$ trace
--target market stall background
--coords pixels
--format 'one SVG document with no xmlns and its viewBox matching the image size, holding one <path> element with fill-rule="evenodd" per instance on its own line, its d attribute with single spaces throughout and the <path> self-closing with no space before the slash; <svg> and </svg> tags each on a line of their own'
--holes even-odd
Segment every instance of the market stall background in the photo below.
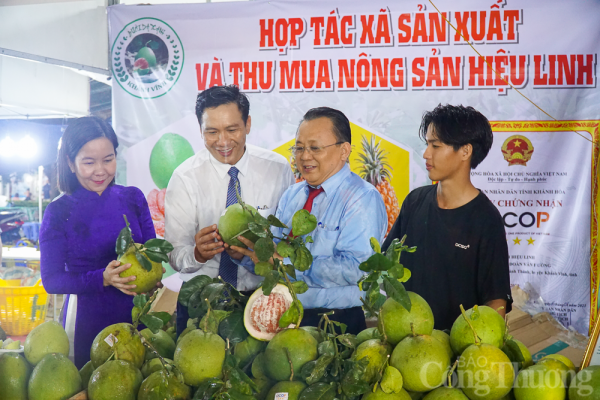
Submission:
<svg viewBox="0 0 600 400">
<path fill-rule="evenodd" d="M 511 282 L 540 295 L 553 315 L 564 324 L 586 334 L 597 304 L 596 205 L 597 184 L 596 175 L 597 159 L 592 141 L 596 141 L 600 122 L 600 91 L 597 85 L 597 58 L 600 29 L 593 17 L 600 14 L 600 3 L 580 0 L 570 2 L 452 1 L 438 0 L 435 5 L 463 36 L 447 25 L 430 2 L 391 1 L 387 2 L 278 1 L 152 6 L 113 6 L 108 9 L 110 63 L 113 74 L 113 123 L 125 150 L 119 154 L 120 182 L 140 187 L 148 197 L 158 234 L 162 228 L 161 194 L 175 165 L 166 165 L 160 161 L 170 159 L 180 162 L 203 145 L 194 111 L 196 93 L 212 85 L 237 83 L 249 95 L 253 122 L 248 142 L 288 155 L 300 117 L 311 107 L 328 106 L 343 110 L 353 123 L 353 171 L 365 172 L 360 155 L 375 154 L 389 165 L 388 187 L 380 188 L 393 212 L 395 198 L 399 205 L 410 190 L 429 183 L 421 156 L 425 146 L 417 134 L 422 114 L 440 103 L 472 105 L 491 120 L 496 135 L 490 155 L 473 173 L 473 181 L 494 203 L 504 217 L 511 260 Z M 465 38 L 485 57 L 485 63 L 465 41 Z M 557 121 L 532 104 L 529 98 Z M 500 79 L 486 62 L 500 73 Z"/>
</svg>

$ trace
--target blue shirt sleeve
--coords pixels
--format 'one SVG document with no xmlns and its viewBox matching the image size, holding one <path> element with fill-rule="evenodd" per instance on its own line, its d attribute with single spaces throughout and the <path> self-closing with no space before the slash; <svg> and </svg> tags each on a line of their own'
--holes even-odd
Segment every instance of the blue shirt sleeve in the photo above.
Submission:
<svg viewBox="0 0 600 400">
<path fill-rule="evenodd" d="M 330 249 L 328 255 L 324 254 L 315 256 L 311 268 L 300 276 L 311 287 L 329 288 L 339 286 L 355 285 L 364 273 L 359 268 L 359 264 L 367 259 L 374 253 L 370 245 L 370 238 L 375 237 L 381 242 L 385 234 L 387 226 L 387 216 L 384 204 L 380 194 L 372 190 L 367 192 L 350 205 L 344 212 L 340 221 L 339 229 L 319 232 L 319 239 L 310 245 L 310 249 Z"/>
</svg>

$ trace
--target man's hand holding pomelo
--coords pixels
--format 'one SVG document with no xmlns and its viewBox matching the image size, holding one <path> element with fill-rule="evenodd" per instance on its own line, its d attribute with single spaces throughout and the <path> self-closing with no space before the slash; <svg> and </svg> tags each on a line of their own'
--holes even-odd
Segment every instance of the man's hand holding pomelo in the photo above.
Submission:
<svg viewBox="0 0 600 400">
<path fill-rule="evenodd" d="M 201 263 L 205 263 L 216 255 L 224 251 L 223 242 L 222 242 L 217 230 L 217 224 L 202 228 L 195 236 L 195 241 L 196 245 L 194 249 L 195 260 Z"/>
<path fill-rule="evenodd" d="M 131 267 L 131 264 L 120 265 L 121 263 L 115 260 L 110 262 L 106 268 L 103 273 L 103 286 L 113 286 L 118 289 L 122 292 L 129 295 L 135 296 L 137 294 L 128 290 L 129 289 L 134 289 L 137 285 L 128 285 L 127 283 L 132 281 L 136 279 L 135 275 L 123 278 L 118 275 Z"/>
<path fill-rule="evenodd" d="M 236 238 L 247 246 L 249 248 L 245 249 L 237 246 L 230 246 L 227 244 L 225 244 L 226 249 L 231 249 L 231 251 L 239 254 L 243 256 L 248 256 L 256 265 L 259 261 L 254 251 L 254 243 L 248 239 L 240 235 Z M 273 264 L 273 258 L 278 258 L 283 261 L 283 257 L 281 256 L 275 251 L 272 258 L 269 259 L 269 263 Z M 241 257 L 237 258 L 232 256 L 234 258 L 241 259 Z M 274 245 L 276 249 L 276 244 L 274 244 Z"/>
</svg>

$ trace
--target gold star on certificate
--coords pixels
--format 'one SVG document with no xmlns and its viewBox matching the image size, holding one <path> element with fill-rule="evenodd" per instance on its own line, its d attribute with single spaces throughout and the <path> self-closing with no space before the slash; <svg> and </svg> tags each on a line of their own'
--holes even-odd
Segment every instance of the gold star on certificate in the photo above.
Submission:
<svg viewBox="0 0 600 400">
<path fill-rule="evenodd" d="M 520 245 L 521 239 L 520 240 L 517 236 L 517 238 L 513 239 L 514 244 L 516 245 Z"/>
<path fill-rule="evenodd" d="M 534 240 L 531 236 L 528 240 L 527 238 L 528 245 L 533 245 L 535 241 L 535 238 Z"/>
<path fill-rule="evenodd" d="M 521 143 L 519 140 L 517 140 L 514 142 L 514 146 L 516 147 L 520 147 Z"/>
</svg>

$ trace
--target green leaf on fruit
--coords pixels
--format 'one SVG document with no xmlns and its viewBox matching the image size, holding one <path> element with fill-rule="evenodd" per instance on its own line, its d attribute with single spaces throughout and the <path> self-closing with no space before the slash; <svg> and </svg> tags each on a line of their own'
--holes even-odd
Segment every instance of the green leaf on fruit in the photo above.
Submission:
<svg viewBox="0 0 600 400">
<path fill-rule="evenodd" d="M 164 325 L 167 325 L 171 319 L 171 315 L 167 312 L 152 312 L 147 315 L 150 315 L 156 317 L 162 320 Z"/>
<path fill-rule="evenodd" d="M 166 254 L 170 252 L 174 249 L 173 245 L 169 242 L 163 239 L 159 239 L 155 238 L 156 239 L 151 239 L 147 241 L 144 245 L 145 248 L 151 251 L 156 252 L 162 253 Z"/>
<path fill-rule="evenodd" d="M 209 332 L 214 334 L 218 334 L 219 325 L 222 321 L 232 313 L 232 311 L 216 310 L 211 309 L 210 313 L 205 314 L 201 321 L 199 322 L 198 326 L 206 332 Z"/>
<path fill-rule="evenodd" d="M 273 241 L 269 238 L 259 238 L 256 242 L 254 247 L 258 260 L 264 262 L 268 261 L 273 255 L 275 251 Z"/>
<path fill-rule="evenodd" d="M 132 322 L 135 324 L 137 321 L 142 310 L 142 308 L 136 306 L 132 308 Z"/>
<path fill-rule="evenodd" d="M 267 218 L 268 222 L 273 226 L 280 228 L 288 228 L 288 226 L 286 225 L 278 219 L 278 218 L 271 214 Z"/>
<path fill-rule="evenodd" d="M 406 290 L 402 284 L 397 280 L 387 276 L 382 279 L 383 281 L 384 289 L 388 297 L 392 298 L 405 308 L 409 313 L 411 309 L 411 301 Z"/>
<path fill-rule="evenodd" d="M 156 334 L 164 326 L 163 322 L 160 318 L 150 315 L 144 315 L 140 318 L 140 322 L 142 323 L 152 331 L 152 333 Z"/>
<path fill-rule="evenodd" d="M 262 285 L 263 294 L 267 296 L 269 296 L 273 289 L 277 284 L 279 281 L 280 277 L 280 273 L 276 270 L 272 270 L 266 275 Z"/>
<path fill-rule="evenodd" d="M 283 269 L 289 276 L 295 280 L 296 279 L 296 275 L 294 266 L 289 264 L 286 264 L 282 266 Z"/>
<path fill-rule="evenodd" d="M 219 335 L 226 340 L 228 339 L 231 344 L 235 344 L 244 341 L 248 337 L 248 333 L 244 325 L 244 314 L 243 310 L 236 310 L 230 315 L 223 320 L 219 326 Z"/>
<path fill-rule="evenodd" d="M 292 219 L 292 228 L 294 236 L 302 236 L 307 234 L 313 231 L 317 226 L 317 217 L 311 214 L 306 210 L 302 209 L 295 213 Z"/>
<path fill-rule="evenodd" d="M 317 359 L 311 372 L 309 376 L 305 380 L 307 384 L 311 385 L 317 382 L 325 375 L 327 367 L 330 365 L 334 358 L 334 355 L 322 355 Z"/>
<path fill-rule="evenodd" d="M 252 233 L 259 237 L 264 238 L 267 236 L 267 232 L 265 228 L 265 227 L 253 222 L 248 223 L 248 227 Z"/>
<path fill-rule="evenodd" d="M 343 345 L 346 347 L 355 349 L 358 345 L 358 340 L 357 340 L 355 335 L 349 334 L 344 334 L 337 336 L 337 340 Z"/>
<path fill-rule="evenodd" d="M 305 271 L 309 269 L 312 264 L 313 260 L 312 254 L 308 250 L 304 245 L 296 249 L 295 255 L 295 259 L 290 258 L 294 267 L 300 271 Z"/>
<path fill-rule="evenodd" d="M 294 305 L 292 304 L 281 316 L 278 322 L 279 327 L 282 328 L 286 328 L 291 324 L 295 323 L 298 320 L 299 314 L 298 308 Z"/>
<path fill-rule="evenodd" d="M 151 261 L 157 263 L 161 263 L 163 262 L 168 263 L 169 259 L 167 255 L 163 253 L 159 252 L 149 251 L 151 250 L 146 250 L 142 252 L 147 256 L 147 258 Z"/>
<path fill-rule="evenodd" d="M 333 343 L 329 340 L 326 340 L 318 344 L 318 354 L 321 356 L 325 355 L 329 355 L 333 356 L 335 353 L 335 347 Z"/>
<path fill-rule="evenodd" d="M 312 237 L 313 236 L 308 235 L 307 237 L 306 235 L 305 242 L 306 243 L 314 243 L 314 241 Z"/>
<path fill-rule="evenodd" d="M 381 253 L 381 248 L 380 244 L 376 238 L 372 237 L 370 239 L 370 244 L 372 248 L 375 253 Z"/>
<path fill-rule="evenodd" d="M 296 281 L 292 283 L 292 285 L 296 294 L 302 294 L 308 291 L 309 288 L 305 281 Z"/>
<path fill-rule="evenodd" d="M 266 276 L 269 272 L 273 270 L 273 266 L 270 263 L 266 262 L 260 262 L 255 265 L 254 271 L 256 275 L 262 276 Z"/>
<path fill-rule="evenodd" d="M 148 300 L 148 299 L 147 295 L 143 294 L 139 294 L 135 296 L 133 300 L 134 306 L 138 307 L 141 309 L 144 307 Z"/>
<path fill-rule="evenodd" d="M 294 247 L 286 241 L 285 240 L 281 240 L 277 245 L 277 253 L 283 257 L 286 258 L 291 256 L 295 251 Z"/>
<path fill-rule="evenodd" d="M 402 283 L 407 282 L 411 277 L 411 271 L 405 268 L 403 268 L 403 276 L 400 278 L 398 278 L 398 281 Z"/>
<path fill-rule="evenodd" d="M 319 382 L 311 385 L 301 392 L 298 400 L 335 400 L 337 392 L 335 384 L 330 384 L 323 382 Z"/>
<path fill-rule="evenodd" d="M 135 256 L 137 260 L 144 269 L 149 272 L 150 271 L 152 270 L 152 265 L 148 258 L 147 258 L 140 253 L 141 252 L 136 251 L 135 254 Z"/>
<path fill-rule="evenodd" d="M 205 275 L 200 275 L 194 277 L 188 281 L 183 283 L 179 293 L 178 299 L 179 303 L 186 307 L 188 306 L 188 302 L 193 293 L 203 290 L 205 286 L 206 286 L 214 281 L 209 276 Z"/>
</svg>

